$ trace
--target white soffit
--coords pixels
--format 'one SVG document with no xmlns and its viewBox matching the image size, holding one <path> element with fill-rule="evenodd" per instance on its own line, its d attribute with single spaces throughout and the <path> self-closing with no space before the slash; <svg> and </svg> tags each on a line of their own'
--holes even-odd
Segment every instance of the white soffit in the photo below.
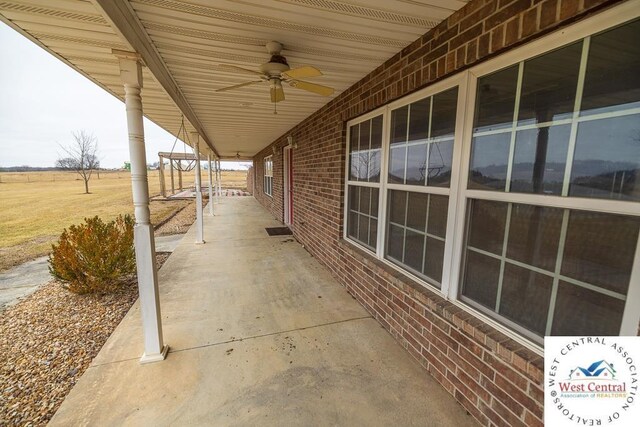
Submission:
<svg viewBox="0 0 640 427">
<path fill-rule="evenodd" d="M 209 139 L 222 157 L 235 158 L 238 151 L 243 158 L 249 158 L 324 105 L 465 4 L 466 0 L 177 0 L 131 0 L 130 4 Z M 111 55 L 111 48 L 131 50 L 131 46 L 119 37 L 91 2 L 78 0 L 18 0 L 0 2 L 0 13 L 5 21 L 28 36 L 121 99 L 123 95 L 116 59 Z M 329 99 L 284 85 L 286 100 L 277 104 L 278 114 L 274 116 L 267 83 L 218 93 L 213 90 L 255 79 L 251 74 L 235 74 L 218 67 L 222 63 L 253 69 L 270 59 L 264 45 L 273 39 L 284 44 L 283 54 L 292 68 L 310 64 L 322 70 L 324 76 L 306 80 L 333 87 L 337 90 Z M 174 135 L 180 123 L 180 111 L 159 84 L 145 70 L 144 114 Z"/>
</svg>

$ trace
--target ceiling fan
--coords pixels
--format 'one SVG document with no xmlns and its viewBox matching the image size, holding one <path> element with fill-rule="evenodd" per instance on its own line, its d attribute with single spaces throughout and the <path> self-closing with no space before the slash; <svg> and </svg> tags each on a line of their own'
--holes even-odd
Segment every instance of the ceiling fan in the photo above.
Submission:
<svg viewBox="0 0 640 427">
<path fill-rule="evenodd" d="M 266 44 L 266 49 L 271 56 L 270 61 L 259 66 L 259 72 L 229 64 L 220 64 L 220 67 L 237 72 L 247 73 L 259 76 L 259 80 L 255 80 L 219 89 L 214 92 L 222 92 L 232 90 L 251 85 L 266 82 L 270 84 L 270 92 L 271 102 L 274 104 L 285 100 L 285 96 L 282 84 L 283 82 L 294 88 L 308 91 L 323 96 L 329 96 L 334 93 L 334 89 L 330 87 L 304 81 L 298 79 L 303 78 L 322 76 L 321 71 L 314 67 L 310 66 L 304 66 L 292 69 L 289 66 L 285 57 L 280 54 L 283 47 L 281 43 L 275 41 L 271 41 Z"/>
</svg>

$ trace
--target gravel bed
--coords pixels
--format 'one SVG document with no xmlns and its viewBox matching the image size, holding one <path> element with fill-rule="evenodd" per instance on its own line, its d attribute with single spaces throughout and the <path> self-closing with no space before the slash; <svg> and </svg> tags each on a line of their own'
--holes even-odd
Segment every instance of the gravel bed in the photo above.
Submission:
<svg viewBox="0 0 640 427">
<path fill-rule="evenodd" d="M 43 426 L 48 422 L 71 389 L 97 354 L 110 335 L 139 296 L 136 281 L 133 277 L 117 292 L 104 295 L 76 295 L 64 289 L 60 283 L 53 281 L 45 285 L 22 301 L 0 313 L 0 426 Z M 169 253 L 157 253 L 157 259 L 159 268 L 168 257 Z"/>
</svg>

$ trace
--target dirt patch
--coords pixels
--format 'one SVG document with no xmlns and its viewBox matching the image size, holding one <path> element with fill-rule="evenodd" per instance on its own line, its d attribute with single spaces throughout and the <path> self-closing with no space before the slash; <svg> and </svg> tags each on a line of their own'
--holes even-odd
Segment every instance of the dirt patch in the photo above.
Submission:
<svg viewBox="0 0 640 427">
<path fill-rule="evenodd" d="M 76 295 L 64 289 L 60 283 L 53 281 L 43 286 L 33 294 L 0 314 L 0 425 L 20 425 L 45 426 L 116 327 L 138 297 L 138 292 L 135 277 L 115 293 L 104 295 Z M 158 253 L 157 260 L 159 267 L 167 260 L 169 253 Z"/>
<path fill-rule="evenodd" d="M 167 221 L 155 230 L 155 235 L 160 236 L 186 233 L 190 227 L 196 220 L 196 215 L 195 202 L 191 201 L 183 208 Z"/>
</svg>

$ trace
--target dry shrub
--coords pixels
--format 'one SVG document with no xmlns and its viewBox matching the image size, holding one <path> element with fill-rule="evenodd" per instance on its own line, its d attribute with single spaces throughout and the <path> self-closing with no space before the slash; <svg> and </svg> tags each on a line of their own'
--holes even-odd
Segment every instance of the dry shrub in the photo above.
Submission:
<svg viewBox="0 0 640 427">
<path fill-rule="evenodd" d="M 135 254 L 133 242 L 133 231 L 134 221 L 130 215 L 120 215 L 113 221 L 105 223 L 97 216 L 90 218 L 85 218 L 85 223 L 78 225 L 73 225 L 63 231 L 57 243 L 52 245 L 52 252 L 49 257 L 49 270 L 54 277 L 63 283 L 66 288 L 73 292 L 78 294 L 111 292 L 120 286 L 124 278 L 135 272 Z"/>
</svg>

